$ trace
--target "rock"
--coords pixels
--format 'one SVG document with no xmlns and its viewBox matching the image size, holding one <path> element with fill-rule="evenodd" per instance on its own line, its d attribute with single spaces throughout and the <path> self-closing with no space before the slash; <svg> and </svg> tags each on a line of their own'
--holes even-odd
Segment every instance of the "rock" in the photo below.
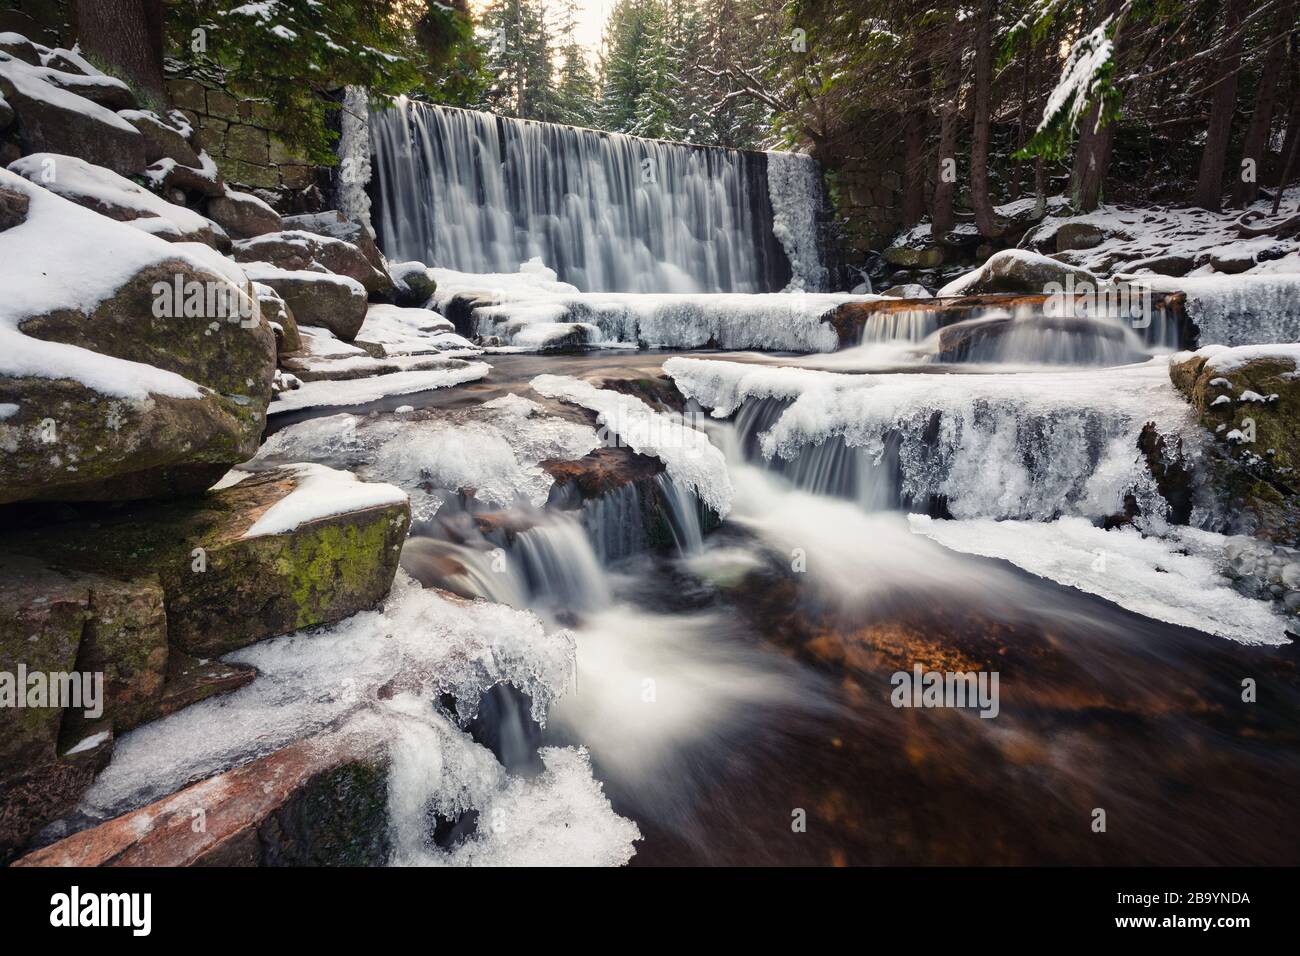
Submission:
<svg viewBox="0 0 1300 956">
<path fill-rule="evenodd" d="M 1055 247 L 1057 252 L 1063 252 L 1093 248 L 1103 243 L 1108 237 L 1108 232 L 1089 222 L 1066 221 L 1057 228 L 1054 238 Z"/>
<path fill-rule="evenodd" d="M 386 287 L 376 291 L 384 295 L 392 295 L 395 291 L 394 281 L 389 275 L 387 262 L 378 248 L 369 229 L 360 223 L 349 219 L 340 212 L 334 210 L 318 213 L 284 217 L 283 228 L 287 230 L 299 230 L 342 240 L 356 246 L 376 270 L 383 274 Z"/>
<path fill-rule="evenodd" d="M 0 93 L 16 113 L 20 140 L 25 153 L 46 152 L 73 155 L 126 176 L 140 174 L 146 166 L 144 137 L 129 123 L 112 111 L 61 87 L 50 79 L 73 76 L 40 67 L 31 67 L 17 60 L 0 60 Z"/>
<path fill-rule="evenodd" d="M 161 588 L 146 576 L 134 581 L 57 569 L 39 560 L 6 551 L 0 554 L 0 862 L 13 854 L 48 820 L 70 810 L 111 751 L 113 735 L 146 720 L 152 702 L 161 692 L 167 660 L 166 629 Z M 37 702 L 30 695 L 38 680 L 48 688 Z M 22 694 L 24 706 L 18 706 L 14 694 Z"/>
<path fill-rule="evenodd" d="M 26 194 L 0 185 L 0 232 L 18 226 L 26 219 L 29 206 L 29 200 Z"/>
<path fill-rule="evenodd" d="M 419 262 L 411 261 L 389 265 L 388 270 L 395 284 L 394 293 L 394 304 L 406 307 L 424 307 L 436 292 L 437 285 L 428 267 Z"/>
<path fill-rule="evenodd" d="M 296 321 L 302 325 L 323 326 L 345 341 L 352 341 L 360 329 L 366 317 L 367 298 L 364 286 L 352 279 L 326 272 L 306 271 L 288 271 L 261 263 L 251 263 L 245 268 L 251 278 L 274 289 L 289 306 Z"/>
<path fill-rule="evenodd" d="M 1018 249 L 1009 249 L 995 253 L 980 268 L 949 283 L 938 291 L 938 296 L 969 295 L 998 292 L 1043 293 L 1053 284 L 1063 288 L 1072 282 L 1075 287 L 1085 283 L 1094 290 L 1099 287 L 1101 280 L 1088 271 L 1048 257 Z"/>
<path fill-rule="evenodd" d="M 932 293 L 923 286 L 916 283 L 905 283 L 905 284 L 890 286 L 878 294 L 885 296 L 910 299 L 923 299 L 932 297 Z"/>
<path fill-rule="evenodd" d="M 276 338 L 276 348 L 278 357 L 297 352 L 303 347 L 297 324 L 291 309 L 275 290 L 269 286 L 259 282 L 253 284 L 263 315 L 271 326 Z"/>
<path fill-rule="evenodd" d="M 1180 277 L 1186 275 L 1195 265 L 1191 257 L 1175 254 L 1165 254 L 1142 259 L 1129 263 L 1122 271 L 1126 273 L 1148 272 L 1153 274 Z"/>
<path fill-rule="evenodd" d="M 35 44 L 24 36 L 11 32 L 0 33 L 0 53 L 5 53 L 27 64 L 38 66 L 42 65 L 40 54 Z"/>
<path fill-rule="evenodd" d="M 198 153 L 181 130 L 170 124 L 151 111 L 128 110 L 118 113 L 140 132 L 145 142 L 145 162 L 151 164 L 163 159 L 170 159 L 181 167 L 200 168 L 202 164 Z"/>
<path fill-rule="evenodd" d="M 362 284 L 368 293 L 385 293 L 393 291 L 393 282 L 385 271 L 376 268 L 357 246 L 343 240 L 299 230 L 270 233 L 236 242 L 232 250 L 233 257 L 239 262 L 267 262 L 286 271 L 302 271 L 322 268 L 332 273 L 353 279 Z"/>
<path fill-rule="evenodd" d="M 883 256 L 887 262 L 898 267 L 915 269 L 934 268 L 943 264 L 944 258 L 944 249 L 937 245 L 929 245 L 921 248 L 899 247 L 890 247 L 884 251 Z"/>
<path fill-rule="evenodd" d="M 267 204 L 251 194 L 239 192 L 225 187 L 223 192 L 209 199 L 206 210 L 207 216 L 217 222 L 235 239 L 246 239 L 281 230 L 281 217 Z"/>
<path fill-rule="evenodd" d="M 365 737 L 345 731 L 293 744 L 245 765 L 193 785 L 149 805 L 49 845 L 18 860 L 16 866 L 380 865 L 388 861 L 387 788 L 387 757 L 383 751 L 376 753 Z M 203 809 L 205 827 L 194 828 L 194 809 Z"/>
<path fill-rule="evenodd" d="M 274 366 L 274 336 L 258 311 L 251 287 L 227 260 L 200 246 L 178 247 L 75 205 L 3 170 L 0 186 L 26 196 L 30 205 L 24 222 L 0 233 L 0 257 L 13 269 L 31 269 L 26 299 L 0 303 L 0 322 L 21 336 L 23 362 L 5 373 L 5 354 L 0 351 L 0 449 L 0 503 L 25 500 L 119 500 L 199 491 L 256 450 L 264 424 Z M 55 256 L 49 244 L 52 231 L 63 239 Z M 79 269 L 72 284 L 60 269 Z"/>
<path fill-rule="evenodd" d="M 135 183 L 107 169 L 89 164 L 76 157 L 45 153 L 37 153 L 22 158 L 9 166 L 10 170 L 62 197 L 112 219 L 124 222 L 171 242 L 199 242 L 216 248 L 229 245 L 229 240 L 219 226 L 187 208 L 167 202 Z"/>
<path fill-rule="evenodd" d="M 119 79 L 101 74 L 89 75 L 79 72 L 67 72 L 47 66 L 43 75 L 46 81 L 52 85 L 112 111 L 131 110 L 137 106 L 136 97 L 128 85 Z"/>
<path fill-rule="evenodd" d="M 1205 257 L 1206 261 L 1218 272 L 1226 274 L 1239 274 L 1247 271 L 1256 265 L 1256 259 L 1253 250 L 1248 247 L 1242 248 L 1230 246 L 1222 246 L 1211 250 Z"/>
<path fill-rule="evenodd" d="M 389 591 L 409 522 L 407 497 L 393 486 L 346 481 L 342 488 L 353 497 L 336 499 L 340 512 L 305 521 L 284 532 L 246 535 L 262 516 L 302 488 L 307 488 L 289 508 L 311 508 L 320 495 L 330 495 L 347 474 L 318 466 L 292 466 L 260 473 L 196 498 L 150 503 L 104 519 L 91 529 L 79 524 L 46 528 L 39 540 L 7 539 L 2 546 L 15 551 L 39 551 L 39 558 L 54 566 L 118 576 L 156 575 L 164 594 L 169 645 L 200 658 L 211 658 L 264 639 L 340 619 L 377 603 Z M 321 475 L 328 484 L 320 491 Z"/>
<path fill-rule="evenodd" d="M 1259 347 L 1228 348 L 1210 345 L 1194 353 L 1178 353 L 1170 363 L 1170 380 L 1192 403 L 1204 428 L 1214 436 L 1216 457 L 1211 470 L 1214 487 L 1234 519 L 1231 530 L 1295 546 L 1300 539 L 1300 401 L 1300 383 L 1297 379 L 1297 351 L 1295 346 Z"/>
</svg>

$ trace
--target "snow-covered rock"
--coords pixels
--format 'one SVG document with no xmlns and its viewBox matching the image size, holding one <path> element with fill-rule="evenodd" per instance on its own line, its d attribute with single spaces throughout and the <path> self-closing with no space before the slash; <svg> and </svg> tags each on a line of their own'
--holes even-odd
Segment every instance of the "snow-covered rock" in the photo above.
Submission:
<svg viewBox="0 0 1300 956">
<path fill-rule="evenodd" d="M 108 77 L 84 77 L 32 64 L 0 52 L 0 94 L 17 114 L 19 138 L 25 153 L 46 152 L 77 156 L 125 176 L 140 174 L 145 166 L 145 139 L 135 127 L 113 110 L 89 99 L 84 93 L 98 94 L 125 84 Z"/>
<path fill-rule="evenodd" d="M 11 163 L 9 169 L 56 194 L 101 214 L 172 242 L 201 242 L 216 248 L 230 243 L 220 226 L 186 207 L 170 203 L 135 183 L 103 167 L 92 165 L 77 157 L 46 153 L 34 153 Z"/>
<path fill-rule="evenodd" d="M 133 498 L 205 488 L 232 464 L 249 456 L 260 438 L 274 370 L 274 335 L 262 317 L 247 277 L 234 264 L 203 244 L 168 242 L 74 204 L 8 171 L 0 171 L 0 190 L 9 206 L 23 209 L 0 234 L 0 402 L 11 409 L 0 421 L 0 500 Z"/>
<path fill-rule="evenodd" d="M 241 262 L 267 262 L 287 271 L 316 270 L 323 269 L 352 279 L 362 284 L 367 293 L 385 294 L 392 290 L 393 284 L 387 273 L 374 266 L 358 246 L 344 240 L 300 230 L 290 230 L 267 233 L 253 238 L 235 241 L 232 251 L 233 258 Z"/>
<path fill-rule="evenodd" d="M 367 305 L 366 289 L 355 279 L 325 271 L 287 270 L 265 262 L 254 261 L 244 263 L 244 269 L 251 280 L 272 287 L 289 305 L 299 325 L 325 326 L 339 337 L 349 341 L 354 338 L 365 320 Z"/>
</svg>

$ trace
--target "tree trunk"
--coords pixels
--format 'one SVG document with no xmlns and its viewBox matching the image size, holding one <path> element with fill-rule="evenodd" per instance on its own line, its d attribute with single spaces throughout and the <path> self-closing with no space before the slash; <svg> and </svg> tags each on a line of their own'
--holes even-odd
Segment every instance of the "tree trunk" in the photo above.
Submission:
<svg viewBox="0 0 1300 956">
<path fill-rule="evenodd" d="M 1071 201 L 1076 211 L 1093 212 L 1100 204 L 1111 157 L 1114 135 L 1114 123 L 1108 123 L 1098 130 L 1099 107 L 1094 106 L 1085 116 L 1074 159 L 1071 178 Z"/>
<path fill-rule="evenodd" d="M 1242 50 L 1242 39 L 1239 31 L 1247 4 L 1246 0 L 1227 0 L 1224 25 L 1225 35 L 1238 34 L 1229 39 L 1218 62 L 1219 66 L 1212 94 L 1210 119 L 1193 204 L 1211 211 L 1220 211 L 1222 206 L 1223 181 L 1228 147 L 1236 101 L 1237 74 Z"/>
<path fill-rule="evenodd" d="M 1287 159 L 1295 151 L 1300 140 L 1300 63 L 1293 62 L 1290 74 L 1290 96 L 1291 106 L 1286 121 L 1286 130 L 1278 165 L 1274 176 L 1270 181 L 1272 185 L 1280 187 L 1286 185 L 1285 170 Z"/>
<path fill-rule="evenodd" d="M 1285 36 L 1296 18 L 1295 1 L 1279 4 L 1274 29 L 1270 35 L 1274 41 L 1263 61 L 1252 117 L 1243 144 L 1243 160 L 1234 191 L 1234 206 L 1245 209 L 1258 197 L 1259 186 L 1281 78 L 1284 71 L 1287 43 Z M 1249 165 L 1249 180 L 1246 166 Z"/>
<path fill-rule="evenodd" d="M 163 0 L 75 0 L 74 7 L 76 37 L 82 51 L 93 61 L 103 64 L 131 84 L 133 88 L 161 106 L 165 101 L 163 81 Z"/>
<path fill-rule="evenodd" d="M 904 161 L 902 211 L 903 226 L 911 228 L 923 218 L 925 211 L 925 195 L 926 163 L 925 148 L 928 120 L 928 90 L 930 83 L 930 72 L 925 58 L 920 58 L 913 64 L 912 79 L 915 101 L 904 117 Z"/>
<path fill-rule="evenodd" d="M 994 14 L 995 0 L 982 0 L 977 16 L 975 40 L 975 77 L 974 110 L 971 155 L 971 203 L 979 233 L 986 238 L 994 238 L 998 231 L 989 188 L 988 156 L 989 152 L 992 87 L 992 22 Z"/>
<path fill-rule="evenodd" d="M 949 55 L 943 71 L 943 102 L 940 115 L 940 130 L 937 154 L 936 175 L 931 206 L 932 237 L 937 241 L 948 235 L 955 225 L 953 202 L 955 190 L 955 161 L 959 116 L 960 82 L 964 45 L 960 24 L 954 23 L 951 30 Z"/>
</svg>

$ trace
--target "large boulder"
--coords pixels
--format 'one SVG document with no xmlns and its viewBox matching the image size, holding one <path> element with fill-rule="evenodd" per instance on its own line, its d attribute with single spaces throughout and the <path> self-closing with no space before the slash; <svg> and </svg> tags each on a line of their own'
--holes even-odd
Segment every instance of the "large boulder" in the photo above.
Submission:
<svg viewBox="0 0 1300 956">
<path fill-rule="evenodd" d="M 188 208 L 170 203 L 135 183 L 103 167 L 92 165 L 77 157 L 48 153 L 38 153 L 20 158 L 9 165 L 10 170 L 62 197 L 112 219 L 130 223 L 134 227 L 172 242 L 199 242 L 216 248 L 229 245 L 229 239 L 219 226 Z"/>
<path fill-rule="evenodd" d="M 390 589 L 409 522 L 408 496 L 393 485 L 359 482 L 350 474 L 315 465 L 294 465 L 255 474 L 196 498 L 151 503 L 99 521 L 91 532 L 77 522 L 45 528 L 38 540 L 15 539 L 1 542 L 7 549 L 37 551 L 42 560 L 57 567 L 129 577 L 155 575 L 164 595 L 169 646 L 200 658 L 212 658 L 261 640 L 340 619 L 377 603 Z"/>
<path fill-rule="evenodd" d="M 263 262 L 253 262 L 244 266 L 250 278 L 275 290 L 288 304 L 298 324 L 325 327 L 346 342 L 355 338 L 366 317 L 367 299 L 365 288 L 354 279 L 323 271 L 285 270 Z"/>
<path fill-rule="evenodd" d="M 250 282 L 237 267 L 204 245 L 172 244 L 78 206 L 7 171 L 0 171 L 0 206 L 28 204 L 21 221 L 0 232 L 0 276 L 13 292 L 0 302 L 0 474 L 0 503 L 25 500 L 116 500 L 200 491 L 256 450 L 263 429 L 274 369 L 274 335 L 259 312 Z"/>
<path fill-rule="evenodd" d="M 1093 289 L 1097 289 L 1101 280 L 1090 272 L 1049 257 L 1018 249 L 1009 249 L 995 253 L 979 268 L 947 284 L 938 291 L 937 296 L 971 295 L 1000 292 L 1023 293 L 1044 293 L 1053 285 L 1064 288 L 1071 284 L 1077 287 L 1084 284 Z"/>
<path fill-rule="evenodd" d="M 246 239 L 281 230 L 281 216 L 262 200 L 250 194 L 237 191 L 223 185 L 218 193 L 209 198 L 206 204 L 206 215 L 219 224 L 235 239 Z"/>
<path fill-rule="evenodd" d="M 1300 363 L 1300 345 L 1263 345 L 1238 347 L 1208 346 L 1193 353 L 1178 353 L 1170 363 L 1171 380 L 1193 405 L 1203 426 L 1214 436 L 1215 459 L 1213 478 L 1233 532 L 1257 535 L 1287 546 L 1300 546 L 1300 385 L 1297 374 Z"/>
<path fill-rule="evenodd" d="M 17 115 L 19 138 L 25 153 L 46 152 L 75 155 L 125 176 L 137 175 L 145 169 L 145 139 L 137 129 L 111 109 L 90 100 L 76 91 L 78 80 L 88 80 L 44 67 L 34 66 L 0 54 L 0 93 Z"/>
<path fill-rule="evenodd" d="M 343 240 L 300 230 L 291 230 L 265 234 L 254 238 L 237 241 L 232 248 L 232 256 L 239 262 L 266 262 L 288 271 L 323 270 L 353 279 L 362 284 L 368 293 L 387 293 L 393 289 L 393 283 L 387 272 L 375 267 L 358 246 Z"/>
</svg>

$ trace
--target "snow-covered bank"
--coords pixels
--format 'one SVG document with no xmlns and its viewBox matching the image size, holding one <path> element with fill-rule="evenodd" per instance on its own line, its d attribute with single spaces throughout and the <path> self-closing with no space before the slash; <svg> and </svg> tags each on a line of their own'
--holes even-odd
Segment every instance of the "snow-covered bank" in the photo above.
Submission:
<svg viewBox="0 0 1300 956">
<path fill-rule="evenodd" d="M 1249 644 L 1285 644 L 1288 621 L 1268 602 L 1245 597 L 1221 574 L 1227 537 L 1190 528 L 1169 529 L 1164 537 L 1146 537 L 1133 528 L 1102 529 L 1081 518 L 1064 517 L 1052 522 L 999 521 L 986 518 L 945 522 L 922 515 L 910 515 L 911 530 L 958 552 L 1006 560 L 1037 576 L 1105 598 L 1134 613 Z"/>
</svg>

